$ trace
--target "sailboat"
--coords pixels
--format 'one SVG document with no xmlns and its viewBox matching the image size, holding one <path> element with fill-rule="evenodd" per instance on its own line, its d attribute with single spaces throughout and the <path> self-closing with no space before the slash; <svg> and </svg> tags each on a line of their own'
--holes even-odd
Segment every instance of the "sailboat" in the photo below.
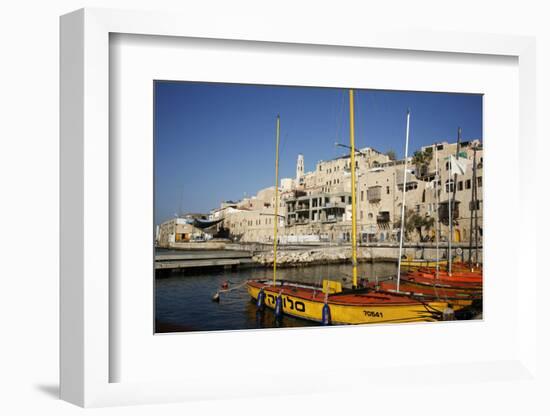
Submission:
<svg viewBox="0 0 550 416">
<path fill-rule="evenodd" d="M 462 289 L 482 290 L 482 275 L 477 272 L 463 271 L 450 273 L 446 271 L 440 271 L 437 275 L 433 270 L 428 270 L 418 269 L 420 270 L 409 272 L 404 276 L 404 280 L 410 283 L 434 285 L 437 285 L 451 288 Z"/>
<path fill-rule="evenodd" d="M 441 259 L 437 260 L 438 259 L 418 259 L 409 258 L 401 260 L 401 267 L 408 270 L 416 270 L 420 268 L 432 268 L 444 266 L 447 262 Z"/>
<path fill-rule="evenodd" d="M 481 291 L 471 290 L 467 290 L 443 286 L 439 285 L 435 286 L 431 284 L 415 284 L 408 281 L 400 282 L 400 292 L 417 299 L 421 299 L 425 301 L 431 301 L 443 299 L 452 305 L 453 311 L 458 311 L 466 307 L 471 306 L 474 302 L 482 299 L 482 295 Z M 396 283 L 393 279 L 386 281 L 369 283 L 369 285 L 379 292 L 396 293 Z"/>
<path fill-rule="evenodd" d="M 418 285 L 431 286 L 435 288 L 447 288 L 453 290 L 461 290 L 473 297 L 481 294 L 482 288 L 482 271 L 480 267 L 474 268 L 471 264 L 467 265 L 463 263 L 454 263 L 451 256 L 452 248 L 452 233 L 453 217 L 450 206 L 454 206 L 456 186 L 453 186 L 453 198 L 448 188 L 449 228 L 447 266 L 445 271 L 440 270 L 439 262 L 435 267 L 425 266 L 420 266 L 409 272 L 404 276 L 404 280 L 410 284 Z M 453 183 L 456 183 L 457 175 L 465 173 L 465 166 L 460 164 L 458 159 L 461 130 L 459 127 L 458 131 L 456 159 L 451 154 L 449 158 L 448 181 L 449 187 L 451 183 L 451 174 L 455 174 Z M 439 172 L 437 152 L 436 146 L 436 188 L 439 181 Z M 439 228 L 436 232 L 436 245 L 437 253 L 439 253 Z M 473 181 L 475 187 L 475 150 L 474 153 L 474 177 Z M 475 203 L 473 192 L 471 206 Z M 436 224 L 439 226 L 439 219 Z M 472 294 L 472 291 L 477 293 Z"/>
<path fill-rule="evenodd" d="M 391 293 L 398 291 L 404 292 L 417 299 L 422 299 L 426 301 L 443 299 L 452 304 L 453 310 L 457 311 L 470 306 L 475 302 L 482 301 L 482 287 L 481 275 L 465 268 L 463 264 L 453 263 L 452 273 L 449 260 L 439 259 L 439 219 L 436 224 L 436 258 L 432 260 L 416 259 L 408 259 L 400 261 L 400 266 L 406 265 L 407 271 L 402 277 L 403 282 L 392 280 L 376 283 L 370 283 L 376 290 Z M 434 191 L 435 199 L 439 199 L 438 187 L 439 181 L 439 171 L 437 151 L 437 146 L 434 146 L 436 165 L 436 171 Z M 447 270 L 441 270 L 443 265 L 447 265 Z M 399 255 L 401 258 L 401 246 L 402 242 L 400 239 L 400 248 Z M 400 221 L 404 222 L 403 214 Z"/>
<path fill-rule="evenodd" d="M 449 303 L 440 300 L 426 301 L 419 300 L 402 293 L 398 290 L 394 293 L 376 291 L 369 287 L 359 288 L 357 281 L 356 200 L 355 195 L 356 191 L 355 158 L 354 91 L 349 89 L 351 182 L 352 202 L 352 289 L 345 289 L 340 282 L 326 279 L 319 286 L 286 281 L 277 279 L 277 239 L 278 211 L 278 175 L 279 155 L 280 119 L 277 115 L 276 128 L 275 196 L 275 218 L 273 246 L 274 259 L 272 280 L 249 280 L 246 285 L 249 294 L 256 303 L 258 310 L 267 307 L 274 310 L 276 317 L 281 317 L 285 314 L 325 324 L 356 324 L 417 322 L 441 320 L 449 311 Z M 407 139 L 409 130 L 409 112 L 407 118 Z"/>
</svg>

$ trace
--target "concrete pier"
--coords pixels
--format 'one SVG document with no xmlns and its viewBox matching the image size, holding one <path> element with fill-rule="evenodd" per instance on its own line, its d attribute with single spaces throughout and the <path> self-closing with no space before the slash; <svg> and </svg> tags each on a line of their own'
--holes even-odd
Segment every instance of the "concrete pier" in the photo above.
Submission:
<svg viewBox="0 0 550 416">
<path fill-rule="evenodd" d="M 157 254 L 155 257 L 155 270 L 180 269 L 214 267 L 235 267 L 253 265 L 252 253 L 244 251 L 231 251 L 214 250 L 205 252 L 185 251 L 175 254 Z"/>
</svg>

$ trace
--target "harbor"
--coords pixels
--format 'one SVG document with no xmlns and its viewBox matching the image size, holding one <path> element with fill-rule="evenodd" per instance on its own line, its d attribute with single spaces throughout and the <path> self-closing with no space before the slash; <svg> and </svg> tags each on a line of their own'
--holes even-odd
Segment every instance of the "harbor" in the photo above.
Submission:
<svg viewBox="0 0 550 416">
<path fill-rule="evenodd" d="M 285 315 L 282 320 L 277 320 L 273 311 L 267 308 L 262 314 L 258 314 L 256 304 L 252 302 L 246 290 L 239 286 L 249 280 L 272 278 L 272 268 L 250 265 L 245 268 L 231 269 L 226 267 L 174 269 L 155 280 L 155 312 L 156 332 L 178 332 L 251 329 L 299 327 L 314 327 L 322 324 Z M 280 268 L 277 273 L 281 280 L 299 281 L 306 284 L 318 283 L 328 276 L 339 276 L 340 281 L 348 287 L 351 283 L 350 265 L 342 263 L 299 267 L 301 268 Z M 365 262 L 358 265 L 358 275 L 367 276 L 369 281 L 385 281 L 395 275 L 396 262 L 379 262 L 369 263 Z M 212 301 L 212 296 L 226 285 L 236 289 L 222 295 L 219 303 Z M 480 311 L 472 311 L 457 318 L 473 320 Z"/>
<path fill-rule="evenodd" d="M 238 200 L 223 200 L 218 207 L 208 211 L 181 214 L 182 193 L 180 197 L 180 214 L 157 224 L 155 232 L 155 322 L 157 332 L 182 332 L 280 327 L 411 323 L 481 319 L 483 311 L 483 146 L 480 138 L 463 139 L 462 126 L 456 129 L 456 142 L 425 142 L 409 154 L 411 115 L 409 108 L 402 115 L 399 124 L 404 127 L 404 153 L 399 159 L 392 149 L 385 152 L 357 145 L 357 106 L 380 92 L 348 89 L 331 91 L 333 105 L 340 108 L 338 119 L 346 125 L 349 145 L 336 140 L 334 147 L 344 149 L 344 154 L 328 160 L 318 160 L 314 170 L 307 171 L 303 153 L 298 153 L 295 178 L 280 176 L 281 138 L 281 115 L 274 117 L 272 128 L 274 135 L 274 185 Z M 212 182 L 202 181 L 191 191 L 211 199 Z M 243 180 L 255 182 L 255 177 L 269 172 L 264 163 Z M 436 98 L 431 105 L 433 111 L 440 104 Z M 217 159 L 222 165 L 229 160 Z"/>
<path fill-rule="evenodd" d="M 266 308 L 262 316 L 257 316 L 255 303 L 251 301 L 245 287 L 223 294 L 219 303 L 213 302 L 212 297 L 226 282 L 232 289 L 251 279 L 272 278 L 272 270 L 264 267 L 249 267 L 238 270 L 230 270 L 219 268 L 207 270 L 202 269 L 187 269 L 183 272 L 174 270 L 155 281 L 155 320 L 157 324 L 157 332 L 183 332 L 199 330 L 215 330 L 258 329 L 262 328 L 318 326 L 320 324 L 288 316 L 277 322 L 273 312 Z M 345 264 L 336 265 L 319 265 L 300 268 L 299 273 L 291 268 L 278 270 L 279 279 L 298 280 L 304 283 L 317 283 L 328 276 L 340 276 L 342 283 L 351 282 L 349 266 Z M 376 279 L 383 279 L 395 274 L 395 265 L 391 263 L 382 263 L 370 264 L 364 263 L 359 266 L 360 273 Z"/>
</svg>

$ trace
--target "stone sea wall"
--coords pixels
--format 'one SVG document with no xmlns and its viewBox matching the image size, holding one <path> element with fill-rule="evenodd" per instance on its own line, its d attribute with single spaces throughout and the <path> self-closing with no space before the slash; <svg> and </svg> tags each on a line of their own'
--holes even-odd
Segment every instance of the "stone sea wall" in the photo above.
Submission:
<svg viewBox="0 0 550 416">
<path fill-rule="evenodd" d="M 318 248 L 295 250 L 288 250 L 282 249 L 277 251 L 277 265 L 281 267 L 294 267 L 318 264 L 333 264 L 351 262 L 352 252 L 351 247 L 324 247 Z M 357 247 L 357 258 L 359 262 L 372 261 L 393 261 L 397 262 L 399 254 L 399 247 Z M 403 249 L 403 255 L 410 258 L 419 259 L 435 259 L 437 254 L 436 249 L 428 248 L 407 247 Z M 257 264 L 270 267 L 273 263 L 273 250 L 255 253 L 251 259 Z M 458 257 L 466 261 L 468 260 L 468 249 L 453 249 L 453 257 Z M 446 250 L 440 248 L 439 253 L 440 260 L 446 258 Z M 482 262 L 482 254 L 480 249 L 479 256 L 479 261 Z"/>
</svg>

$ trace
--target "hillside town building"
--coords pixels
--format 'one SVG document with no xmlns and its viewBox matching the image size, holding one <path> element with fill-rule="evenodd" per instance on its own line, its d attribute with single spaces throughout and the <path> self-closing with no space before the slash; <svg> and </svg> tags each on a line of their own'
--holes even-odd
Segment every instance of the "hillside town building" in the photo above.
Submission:
<svg viewBox="0 0 550 416">
<path fill-rule="evenodd" d="M 405 236 L 408 241 L 433 241 L 438 227 L 441 241 L 449 241 L 449 200 L 454 196 L 455 203 L 451 210 L 453 221 L 453 242 L 469 241 L 473 210 L 477 210 L 478 222 L 478 237 L 482 237 L 483 199 L 483 154 L 479 139 L 457 143 L 442 142 L 423 147 L 407 159 L 407 169 L 405 173 L 405 160 L 391 160 L 389 156 L 371 148 L 358 149 L 355 158 L 357 180 L 356 184 L 358 241 L 362 243 L 373 242 L 398 242 L 403 195 L 404 173 L 406 177 L 405 205 L 407 223 L 416 225 L 407 227 Z M 332 243 L 349 243 L 351 232 L 351 179 L 349 155 L 316 163 L 315 170 L 306 173 L 304 155 L 300 154 L 297 158 L 295 178 L 284 178 L 280 181 L 278 217 L 275 217 L 275 186 L 259 190 L 256 195 L 236 202 L 226 201 L 210 212 L 209 219 L 225 219 L 213 230 L 206 230 L 214 235 L 222 230 L 234 241 L 268 243 L 273 241 L 274 222 L 278 221 L 279 243 L 327 242 Z M 454 175 L 450 175 L 450 155 L 458 156 L 465 169 L 454 181 Z M 178 234 L 192 236 L 194 232 L 178 227 L 177 221 L 170 241 L 177 241 Z M 474 180 L 477 187 L 477 203 L 473 203 Z M 160 235 L 168 234 L 161 224 Z M 436 166 L 440 176 L 436 182 Z M 474 152 L 476 160 L 474 176 Z M 174 218 L 166 223 L 173 224 Z"/>
</svg>

